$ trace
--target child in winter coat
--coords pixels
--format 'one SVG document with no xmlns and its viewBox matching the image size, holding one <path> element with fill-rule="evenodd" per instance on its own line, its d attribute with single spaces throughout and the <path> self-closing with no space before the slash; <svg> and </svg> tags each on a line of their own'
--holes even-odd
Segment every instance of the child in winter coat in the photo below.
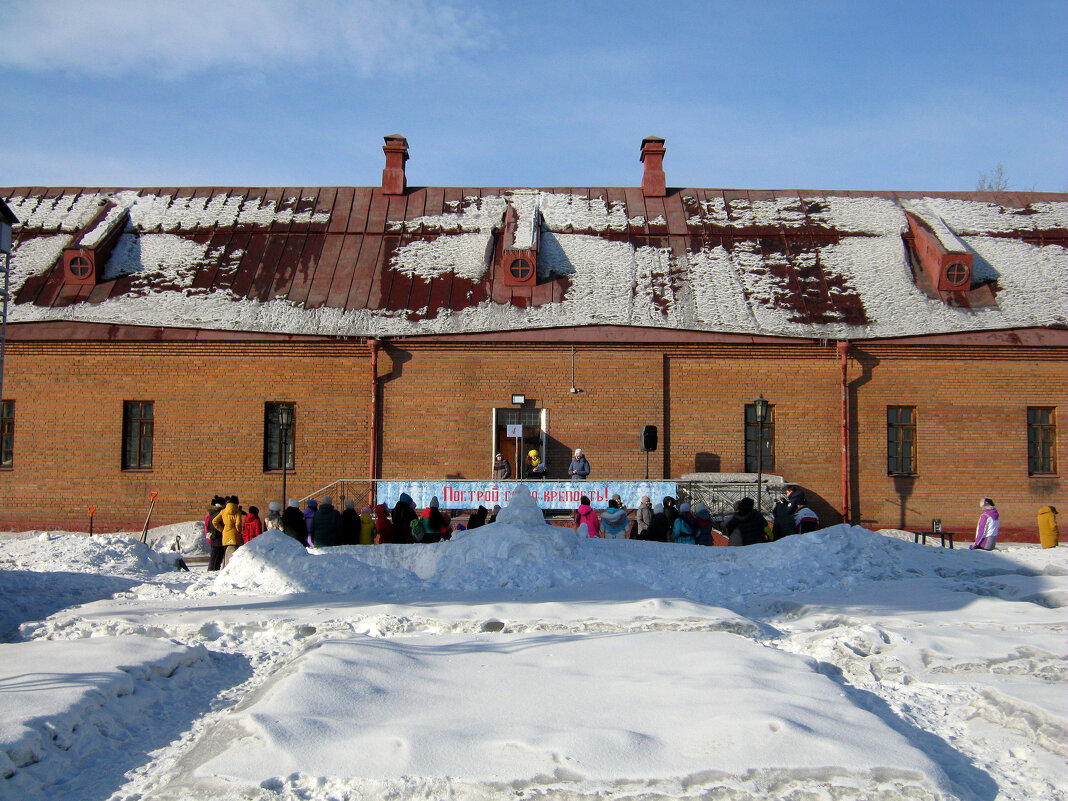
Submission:
<svg viewBox="0 0 1068 801">
<path fill-rule="evenodd" d="M 370 545 L 373 541 L 375 526 L 371 508 L 366 506 L 361 509 L 360 516 L 360 523 L 359 544 L 364 545 Z"/>
<path fill-rule="evenodd" d="M 574 517 L 574 529 L 579 533 L 583 525 L 585 525 L 589 538 L 597 538 L 602 537 L 599 518 L 596 512 L 590 505 L 590 499 L 584 495 L 580 497 L 580 503 Z"/>
<path fill-rule="evenodd" d="M 982 511 L 977 526 L 975 543 L 971 545 L 969 549 L 994 550 L 999 532 L 999 514 L 991 498 L 982 498 L 980 505 Z"/>
<path fill-rule="evenodd" d="M 388 507 L 384 504 L 378 504 L 375 508 L 375 529 L 374 544 L 378 545 L 391 543 L 393 540 L 393 528 Z"/>
<path fill-rule="evenodd" d="M 243 544 L 248 544 L 253 539 L 263 533 L 263 525 L 259 513 L 258 507 L 251 505 L 248 512 L 245 516 L 242 528 L 242 540 Z"/>
<path fill-rule="evenodd" d="M 713 534 L 714 528 L 711 514 L 704 503 L 699 503 L 696 508 L 695 519 L 695 541 L 697 545 L 709 546 L 713 546 Z"/>
<path fill-rule="evenodd" d="M 264 531 L 282 531 L 283 527 L 281 515 L 281 504 L 277 501 L 273 501 L 269 503 L 269 510 L 264 520 Z"/>
<path fill-rule="evenodd" d="M 340 544 L 347 545 L 360 544 L 361 520 L 359 513 L 355 510 L 355 501 L 350 499 L 345 501 L 345 508 L 341 513 L 341 540 Z"/>
<path fill-rule="evenodd" d="M 679 507 L 679 515 L 676 519 L 673 526 L 673 538 L 674 542 L 682 544 L 695 544 L 696 530 L 695 519 L 691 513 L 691 508 L 689 503 L 684 502 Z"/>
<path fill-rule="evenodd" d="M 608 502 L 608 509 L 602 513 L 600 519 L 601 529 L 605 538 L 612 539 L 620 539 L 629 538 L 630 521 L 626 512 L 614 498 Z"/>
</svg>

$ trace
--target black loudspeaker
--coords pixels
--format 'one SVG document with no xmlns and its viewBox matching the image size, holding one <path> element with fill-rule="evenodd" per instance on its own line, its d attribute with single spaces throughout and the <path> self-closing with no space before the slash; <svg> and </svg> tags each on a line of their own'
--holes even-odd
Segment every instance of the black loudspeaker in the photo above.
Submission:
<svg viewBox="0 0 1068 801">
<path fill-rule="evenodd" d="M 657 438 L 658 436 L 657 427 L 653 425 L 645 425 L 641 431 L 641 450 L 647 452 L 657 450 Z"/>
</svg>

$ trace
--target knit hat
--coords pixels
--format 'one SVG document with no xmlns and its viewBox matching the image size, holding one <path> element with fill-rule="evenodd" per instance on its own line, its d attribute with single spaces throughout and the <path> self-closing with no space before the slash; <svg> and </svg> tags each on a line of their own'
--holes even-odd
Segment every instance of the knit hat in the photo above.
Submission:
<svg viewBox="0 0 1068 801">
<path fill-rule="evenodd" d="M 680 513 L 688 513 L 690 510 L 690 504 L 684 501 L 679 507 Z"/>
<path fill-rule="evenodd" d="M 415 505 L 414 501 L 410 495 L 406 493 L 402 493 L 399 497 L 399 501 L 406 504 L 410 506 L 414 509 Z"/>
<path fill-rule="evenodd" d="M 497 453 L 495 458 L 498 459 L 503 459 L 503 454 L 501 453 Z"/>
<path fill-rule="evenodd" d="M 276 513 L 281 511 L 281 506 L 280 502 L 276 501 L 270 501 L 268 508 L 270 512 L 274 512 Z"/>
<path fill-rule="evenodd" d="M 363 506 L 360 511 L 361 515 L 364 514 L 371 514 L 371 507 L 367 506 Z"/>
<path fill-rule="evenodd" d="M 250 506 L 249 509 L 249 513 L 252 515 L 258 515 L 259 511 L 258 507 L 254 506 Z"/>
<path fill-rule="evenodd" d="M 323 504 L 329 505 L 333 505 L 333 501 L 331 496 L 325 496 L 323 500 Z"/>
<path fill-rule="evenodd" d="M 429 506 L 435 508 L 439 507 L 439 500 L 437 496 L 433 496 L 430 501 Z"/>
<path fill-rule="evenodd" d="M 740 514 L 747 514 L 755 509 L 755 503 L 753 499 L 749 497 L 744 497 L 736 502 L 734 506 L 736 512 Z"/>
<path fill-rule="evenodd" d="M 308 500 L 306 503 L 306 508 L 317 509 L 318 507 L 318 501 L 313 498 Z"/>
<path fill-rule="evenodd" d="M 355 501 L 350 499 L 345 501 L 345 508 L 348 509 L 355 509 Z"/>
<path fill-rule="evenodd" d="M 299 508 L 299 504 L 296 498 L 288 498 L 288 507 Z"/>
<path fill-rule="evenodd" d="M 576 450 L 575 448 L 575 456 L 576 458 L 582 455 L 583 453 L 582 449 L 581 448 L 577 448 Z"/>
<path fill-rule="evenodd" d="M 538 451 L 533 449 L 528 452 L 528 456 L 533 457 L 537 457 L 538 455 Z"/>
</svg>

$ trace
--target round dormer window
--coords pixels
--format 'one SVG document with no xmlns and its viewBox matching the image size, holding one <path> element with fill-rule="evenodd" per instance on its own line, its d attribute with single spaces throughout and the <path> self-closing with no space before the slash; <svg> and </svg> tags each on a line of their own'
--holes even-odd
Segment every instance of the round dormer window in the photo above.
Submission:
<svg viewBox="0 0 1068 801">
<path fill-rule="evenodd" d="M 88 260 L 82 256 L 76 256 L 71 259 L 69 265 L 69 269 L 72 275 L 78 278 L 85 278 L 91 273 L 91 266 Z"/>
<path fill-rule="evenodd" d="M 528 281 L 533 272 L 533 268 L 531 264 L 527 259 L 521 258 L 516 258 L 510 264 L 508 269 L 511 277 L 517 281 Z"/>
<path fill-rule="evenodd" d="M 961 284 L 968 278 L 968 269 L 963 263 L 952 263 L 946 268 L 945 275 L 946 282 L 951 285 L 956 286 Z"/>
</svg>

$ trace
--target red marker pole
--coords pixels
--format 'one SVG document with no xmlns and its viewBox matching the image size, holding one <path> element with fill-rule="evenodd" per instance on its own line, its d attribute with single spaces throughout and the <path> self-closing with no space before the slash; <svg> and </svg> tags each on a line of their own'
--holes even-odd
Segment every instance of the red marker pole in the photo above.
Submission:
<svg viewBox="0 0 1068 801">
<path fill-rule="evenodd" d="M 95 511 L 97 507 L 94 505 L 88 507 L 89 513 L 89 535 L 92 536 L 93 534 L 93 522 Z"/>
</svg>

